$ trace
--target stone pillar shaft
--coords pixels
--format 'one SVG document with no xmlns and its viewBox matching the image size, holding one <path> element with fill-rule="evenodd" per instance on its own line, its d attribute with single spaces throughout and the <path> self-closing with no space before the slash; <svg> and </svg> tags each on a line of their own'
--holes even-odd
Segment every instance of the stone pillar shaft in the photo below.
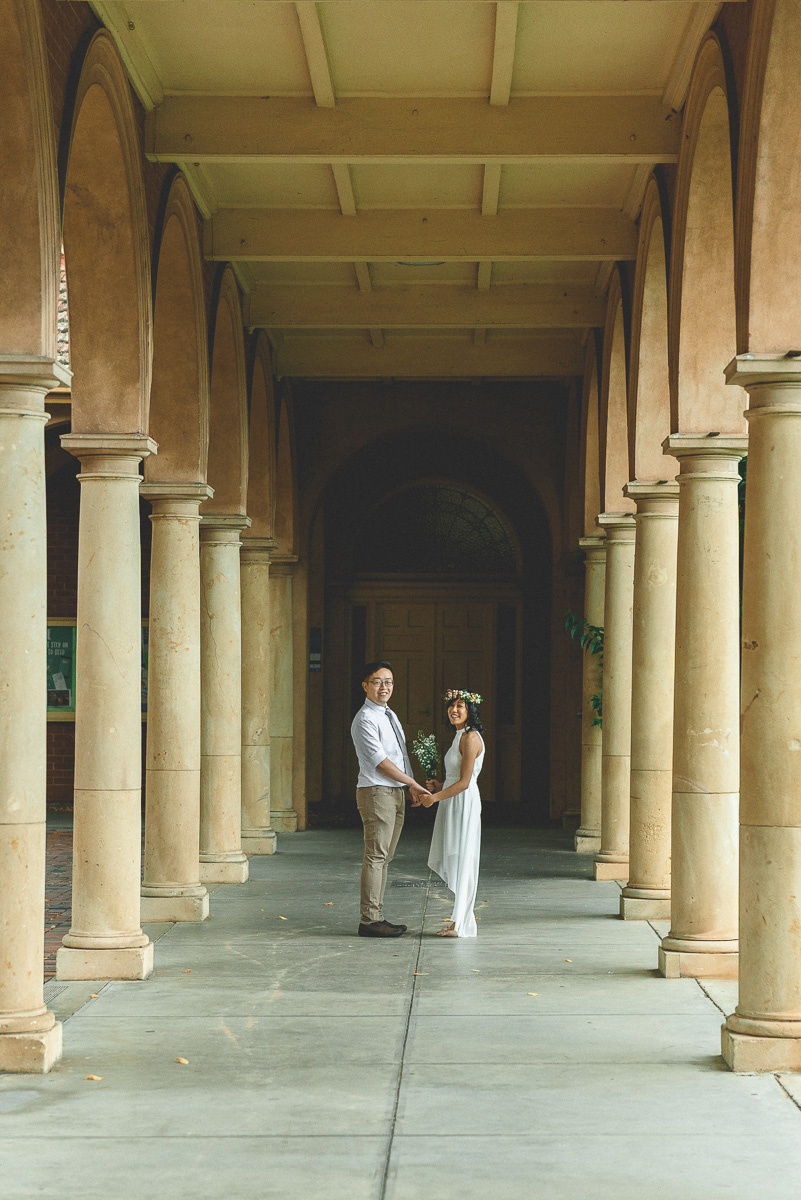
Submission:
<svg viewBox="0 0 801 1200">
<path fill-rule="evenodd" d="M 270 798 L 270 553 L 278 544 L 271 539 L 243 538 L 241 553 L 242 652 L 242 850 L 250 854 L 274 854 L 276 849 L 276 834 L 271 825 Z"/>
<path fill-rule="evenodd" d="M 208 893 L 199 880 L 200 754 L 200 641 L 199 504 L 212 494 L 206 485 L 154 483 L 142 485 L 141 494 L 151 501 L 153 533 L 151 553 L 144 879 L 141 908 L 143 921 L 189 921 L 206 919 L 209 909 Z"/>
<path fill-rule="evenodd" d="M 670 827 L 672 783 L 673 689 L 675 658 L 675 613 L 678 516 L 678 484 L 671 482 L 655 484 L 631 482 L 625 493 L 637 503 L 636 524 L 632 659 L 632 694 L 629 880 L 621 895 L 620 914 L 624 919 L 658 919 L 670 916 Z"/>
<path fill-rule="evenodd" d="M 0 948 L 0 1072 L 47 1072 L 61 1055 L 61 1027 L 43 1001 L 43 981 L 46 811 L 46 543 L 44 429 L 44 395 L 57 382 L 52 364 L 20 359 L 0 367 L 0 620 L 3 632 L 0 638 Z"/>
<path fill-rule="evenodd" d="M 592 697 L 601 693 L 603 682 L 603 670 L 601 656 L 584 651 L 582 669 L 581 820 L 575 835 L 575 850 L 581 853 L 598 853 L 601 844 L 602 750 L 602 732 L 600 726 L 593 723 L 596 715 L 592 707 Z M 581 538 L 579 544 L 585 552 L 585 593 L 584 616 L 588 624 L 600 627 L 604 626 L 604 602 L 606 551 L 605 538 L 598 536 Z"/>
<path fill-rule="evenodd" d="M 737 969 L 737 860 L 739 784 L 739 600 L 738 463 L 747 448 L 746 437 L 685 435 L 670 436 L 663 446 L 680 461 L 673 767 L 671 928 L 659 951 L 659 970 L 664 975 L 735 977 Z"/>
<path fill-rule="evenodd" d="M 56 958 L 59 979 L 145 978 L 153 969 L 153 945 L 140 928 L 141 792 L 141 608 L 139 505 L 139 461 L 157 448 L 150 439 L 139 435 L 70 434 L 62 437 L 62 445 L 81 459 L 81 497 L 78 560 L 77 650 L 72 908 L 72 925 Z"/>
<path fill-rule="evenodd" d="M 627 513 L 604 513 L 598 519 L 598 524 L 606 530 L 606 555 L 603 690 L 601 847 L 593 865 L 596 880 L 627 879 L 628 869 L 631 715 L 632 616 L 635 537 L 634 517 Z"/>
<path fill-rule="evenodd" d="M 241 655 L 240 532 L 249 525 L 249 518 L 233 515 L 204 515 L 201 524 L 201 778 L 200 877 L 203 882 L 236 883 L 248 879 L 248 861 L 241 847 Z"/>
<path fill-rule="evenodd" d="M 745 355 L 726 368 L 729 382 L 744 386 L 750 392 L 749 439 L 743 583 L 742 652 L 740 855 L 740 961 L 738 1006 L 723 1026 L 723 1057 L 735 1071 L 801 1071 L 801 955 L 798 948 L 801 923 L 801 598 L 801 372 L 797 361 Z"/>
<path fill-rule="evenodd" d="M 297 558 L 273 559 L 270 574 L 270 598 L 271 616 L 270 660 L 272 685 L 271 698 L 271 823 L 276 832 L 295 832 L 297 828 L 297 814 L 293 806 L 294 705 L 293 652 L 293 575 Z"/>
</svg>

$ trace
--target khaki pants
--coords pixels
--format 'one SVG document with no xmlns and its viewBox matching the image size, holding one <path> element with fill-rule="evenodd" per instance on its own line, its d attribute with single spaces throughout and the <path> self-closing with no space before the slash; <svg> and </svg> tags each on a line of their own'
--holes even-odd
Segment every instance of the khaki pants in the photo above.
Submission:
<svg viewBox="0 0 801 1200">
<path fill-rule="evenodd" d="M 376 786 L 357 788 L 357 804 L 364 828 L 364 855 L 361 876 L 361 922 L 370 923 L 383 920 L 383 901 L 388 865 L 394 855 L 403 825 L 405 814 L 405 787 Z"/>
</svg>

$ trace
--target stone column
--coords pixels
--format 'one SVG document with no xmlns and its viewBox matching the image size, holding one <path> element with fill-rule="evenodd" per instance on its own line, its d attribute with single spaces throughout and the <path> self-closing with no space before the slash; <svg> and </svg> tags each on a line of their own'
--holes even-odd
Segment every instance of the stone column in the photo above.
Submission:
<svg viewBox="0 0 801 1200">
<path fill-rule="evenodd" d="M 297 815 L 293 806 L 293 772 L 294 692 L 293 669 L 293 575 L 297 557 L 273 558 L 270 573 L 270 592 L 271 620 L 270 657 L 272 682 L 271 703 L 271 826 L 278 832 L 295 832 L 297 828 Z"/>
<path fill-rule="evenodd" d="M 632 628 L 635 520 L 629 513 L 603 513 L 597 523 L 606 530 L 606 554 L 603 690 L 601 847 L 594 863 L 595 880 L 625 880 L 628 876 L 628 860 L 630 781 Z"/>
<path fill-rule="evenodd" d="M 143 484 L 139 492 L 152 503 L 153 534 L 151 560 L 146 771 L 144 883 L 142 887 L 141 918 L 147 921 L 201 921 L 209 914 L 209 897 L 199 878 L 200 766 L 200 643 L 199 504 L 213 494 L 205 484 L 175 483 Z"/>
<path fill-rule="evenodd" d="M 737 977 L 737 864 L 739 777 L 739 601 L 738 464 L 748 446 L 746 437 L 682 434 L 668 437 L 663 447 L 680 461 L 673 767 L 671 927 L 659 950 L 659 972 L 668 977 Z"/>
<path fill-rule="evenodd" d="M 237 515 L 203 515 L 200 533 L 201 595 L 201 763 L 200 878 L 203 882 L 240 883 L 248 879 L 248 860 L 241 847 L 241 692 L 241 608 L 239 552 L 241 531 L 250 525 L 249 518 Z"/>
<path fill-rule="evenodd" d="M 270 538 L 243 538 L 241 553 L 242 666 L 242 850 L 250 854 L 275 854 L 277 837 L 271 825 L 270 802 L 270 767 L 271 759 L 270 736 L 270 553 L 278 544 Z"/>
<path fill-rule="evenodd" d="M 141 798 L 141 579 L 139 511 L 140 459 L 157 450 L 154 441 L 140 434 L 72 434 L 61 437 L 62 445 L 81 460 L 81 495 L 78 558 L 74 823 L 73 842 L 72 925 L 57 954 L 58 979 L 144 979 L 153 969 L 153 944 L 140 928 Z"/>
<path fill-rule="evenodd" d="M 728 382 L 745 387 L 750 392 L 748 465 L 743 584 L 742 649 L 739 959 L 739 1005 L 723 1026 L 722 1045 L 724 1060 L 737 1072 L 801 1071 L 801 811 L 801 523 L 801 371 L 797 360 L 743 355 L 727 367 Z"/>
<path fill-rule="evenodd" d="M 623 919 L 664 919 L 670 917 L 670 889 L 673 716 L 673 688 L 675 655 L 676 575 L 678 518 L 678 483 L 666 482 L 656 484 L 632 482 L 624 490 L 637 503 L 636 524 L 632 659 L 631 758 L 629 880 L 621 895 L 620 914 Z"/>
<path fill-rule="evenodd" d="M 581 803 L 580 825 L 575 834 L 575 850 L 581 853 L 597 853 L 601 846 L 602 744 L 602 728 L 594 723 L 595 715 L 591 702 L 592 697 L 601 692 L 603 684 L 602 657 L 585 651 L 583 655 L 582 698 Z M 579 545 L 585 552 L 585 592 L 584 615 L 589 624 L 602 627 L 604 623 L 604 602 L 606 551 L 605 537 L 591 536 L 580 539 Z"/>
<path fill-rule="evenodd" d="M 3 631 L 0 641 L 0 1072 L 47 1072 L 61 1056 L 62 1028 L 43 1002 L 43 984 L 46 814 L 46 590 L 47 578 L 44 440 L 44 394 L 67 379 L 68 375 L 54 363 L 33 359 L 5 359 L 0 366 L 0 621 Z"/>
</svg>

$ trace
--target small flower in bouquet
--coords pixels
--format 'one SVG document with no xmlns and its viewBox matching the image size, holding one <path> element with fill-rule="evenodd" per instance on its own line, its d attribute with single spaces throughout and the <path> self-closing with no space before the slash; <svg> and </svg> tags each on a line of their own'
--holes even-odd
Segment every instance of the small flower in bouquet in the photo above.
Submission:
<svg viewBox="0 0 801 1200">
<path fill-rule="evenodd" d="M 424 771 L 426 779 L 432 779 L 436 777 L 440 762 L 440 758 L 434 734 L 425 736 L 419 730 L 412 747 L 414 754 Z"/>
</svg>

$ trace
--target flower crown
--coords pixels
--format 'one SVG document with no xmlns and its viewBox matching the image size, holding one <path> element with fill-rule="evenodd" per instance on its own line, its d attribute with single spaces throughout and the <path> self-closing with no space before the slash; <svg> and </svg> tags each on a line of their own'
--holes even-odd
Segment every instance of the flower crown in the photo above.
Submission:
<svg viewBox="0 0 801 1200">
<path fill-rule="evenodd" d="M 477 693 L 467 691 L 463 689 L 448 689 L 443 698 L 447 701 L 452 701 L 460 699 L 469 703 L 478 704 L 482 703 L 482 697 Z"/>
</svg>

